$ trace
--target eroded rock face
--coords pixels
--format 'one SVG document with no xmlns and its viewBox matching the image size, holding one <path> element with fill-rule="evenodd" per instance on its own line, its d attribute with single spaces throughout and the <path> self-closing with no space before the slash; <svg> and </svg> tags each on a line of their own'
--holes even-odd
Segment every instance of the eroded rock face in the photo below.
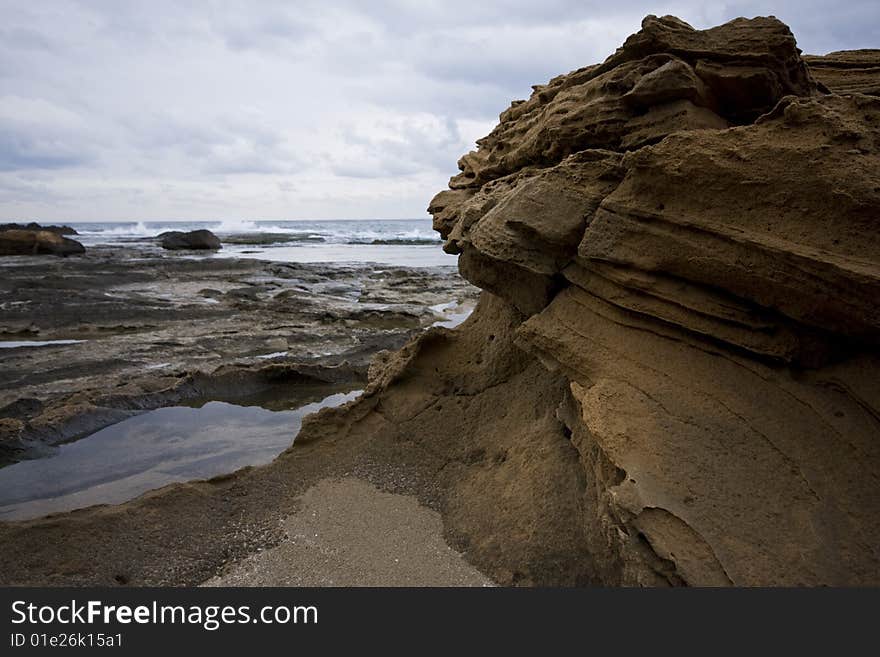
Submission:
<svg viewBox="0 0 880 657">
<path fill-rule="evenodd" d="M 717 128 L 727 122 L 738 124 L 750 122 L 773 107 L 785 94 L 810 95 L 817 88 L 800 56 L 793 36 L 785 25 L 773 18 L 739 19 L 709 30 L 698 31 L 676 18 L 648 16 L 643 22 L 641 31 L 630 37 L 620 49 L 602 64 L 583 68 L 536 87 L 529 101 L 517 101 L 501 115 L 499 124 L 488 136 L 478 141 L 479 150 L 466 155 L 458 162 L 462 173 L 450 180 L 451 189 L 479 189 L 485 182 L 530 166 L 555 164 L 571 153 L 598 148 L 620 149 L 636 124 L 643 130 L 646 110 L 672 103 L 685 103 L 686 116 L 675 123 L 658 120 L 654 130 L 641 136 L 643 143 L 658 141 L 673 131 L 690 128 Z"/>
<path fill-rule="evenodd" d="M 832 82 L 834 67 L 806 66 L 787 27 L 773 19 L 740 20 L 701 32 L 672 17 L 651 18 L 607 62 L 560 76 L 502 114 L 499 126 L 461 161 L 462 173 L 430 203 L 435 225 L 464 275 L 484 289 L 473 315 L 458 329 L 431 328 L 397 352 L 383 352 L 371 363 L 365 395 L 343 408 L 325 409 L 306 420 L 293 446 L 267 468 L 243 470 L 218 480 L 167 488 L 124 505 L 22 523 L 0 523 L 2 579 L 9 584 L 112 584 L 118 572 L 134 583 L 194 583 L 228 558 L 231 536 L 240 555 L 253 540 L 236 538 L 241 517 L 257 528 L 270 527 L 271 512 L 290 513 L 300 486 L 327 476 L 362 476 L 394 492 L 410 492 L 443 514 L 446 540 L 501 585 L 880 585 L 880 348 L 880 246 L 876 232 L 880 202 L 880 98 Z M 19 440 L 26 419 L 47 412 L 22 399 L 0 432 Z M 168 534 L 181 549 L 167 551 Z"/>
<path fill-rule="evenodd" d="M 880 584 L 880 349 L 880 103 L 873 85 L 877 51 L 838 53 L 804 62 L 787 27 L 774 18 L 741 19 L 701 32 L 672 17 L 647 17 L 641 29 L 604 63 L 559 76 L 501 114 L 499 125 L 459 162 L 461 172 L 428 208 L 449 252 L 460 253 L 461 274 L 488 292 L 520 320 L 512 320 L 507 366 L 527 371 L 537 363 L 548 373 L 536 412 L 551 405 L 563 429 L 548 427 L 531 442 L 513 427 L 506 430 L 500 444 L 543 450 L 532 458 L 555 459 L 553 486 L 578 499 L 552 515 L 555 529 L 542 537 L 545 564 L 525 536 L 546 526 L 540 519 L 501 528 L 477 517 L 512 502 L 529 507 L 510 482 L 518 476 L 509 463 L 480 462 L 480 505 L 469 513 L 458 483 L 451 494 L 450 534 L 474 548 L 479 564 L 490 547 L 518 563 L 495 575 L 503 582 L 599 581 L 608 584 L 765 585 Z M 374 372 L 383 405 L 391 405 L 402 385 L 425 366 L 418 355 L 384 377 Z M 457 356 L 478 370 L 485 359 L 463 339 Z M 536 395 L 504 379 L 510 406 Z M 475 333 L 490 320 L 484 311 L 460 330 Z M 570 450 L 551 454 L 554 433 Z M 437 442 L 466 442 L 466 431 Z"/>
<path fill-rule="evenodd" d="M 880 49 L 864 49 L 860 50 L 833 52 L 823 56 L 808 55 L 803 58 L 808 64 L 813 75 L 826 92 L 842 94 L 857 93 L 876 96 L 880 96 Z"/>
</svg>

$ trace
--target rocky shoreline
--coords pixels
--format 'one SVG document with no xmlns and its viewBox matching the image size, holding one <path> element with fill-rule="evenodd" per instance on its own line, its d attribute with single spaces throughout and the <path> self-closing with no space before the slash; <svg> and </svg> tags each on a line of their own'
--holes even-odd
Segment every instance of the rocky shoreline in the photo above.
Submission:
<svg viewBox="0 0 880 657">
<path fill-rule="evenodd" d="M 314 500 L 320 490 L 339 507 L 368 484 L 384 493 L 410 496 L 441 515 L 445 541 L 489 579 L 501 585 L 794 586 L 880 585 L 880 388 L 876 385 L 880 364 L 880 245 L 876 228 L 880 198 L 880 100 L 876 93 L 877 51 L 804 59 L 789 29 L 775 18 L 739 19 L 709 30 L 696 30 L 676 17 L 651 17 L 606 61 L 555 78 L 506 111 L 429 208 L 448 252 L 459 254 L 460 273 L 483 290 L 473 314 L 459 327 L 420 330 L 400 350 L 378 352 L 370 361 L 364 393 L 357 400 L 307 417 L 295 443 L 272 463 L 204 481 L 171 485 L 119 506 L 93 508 L 0 526 L 0 581 L 5 584 L 175 585 L 247 580 L 250 571 L 263 582 L 299 581 L 303 567 L 346 570 L 294 545 L 300 527 L 326 526 L 300 512 L 335 513 Z M 263 289 L 286 277 L 275 269 L 239 263 L 228 287 L 209 284 L 210 270 L 197 272 L 180 305 L 191 315 L 147 352 L 160 363 L 169 346 L 182 371 L 211 363 L 216 351 L 254 358 L 283 318 L 289 288 L 309 333 L 323 325 L 325 303 L 308 304 L 310 290 L 344 298 L 345 276 L 291 274 L 303 287 Z M 344 303 L 331 313 L 341 341 L 354 329 L 384 327 L 387 316 L 353 311 Z M 35 335 L 66 338 L 86 335 L 82 318 L 63 310 Z M 395 325 L 411 313 L 410 331 L 426 326 L 433 293 L 396 309 Z M 138 308 L 126 323 L 151 322 L 168 309 L 159 302 Z M 256 319 L 266 322 L 242 354 L 235 334 Z M 380 303 L 398 287 L 383 274 L 366 297 Z M 358 361 L 347 352 L 330 363 L 342 375 Z M 27 329 L 24 311 L 10 316 L 19 338 Z M 191 303 L 203 288 L 222 305 Z M 94 285 L 83 278 L 68 294 L 90 294 Z M 132 296 L 153 282 L 129 281 Z M 93 299 L 96 318 L 111 301 Z M 429 276 L 420 285 L 450 286 Z M 95 385 L 107 374 L 85 371 Z M 39 371 L 20 362 L 18 375 Z M 400 501 L 384 499 L 374 514 Z M 455 569 L 472 584 L 481 578 Z"/>
<path fill-rule="evenodd" d="M 418 269 L 365 265 L 295 264 L 226 258 L 172 257 L 150 250 L 98 246 L 78 258 L 24 257 L 0 259 L 1 347 L 22 344 L 1 351 L 3 376 L 0 382 L 0 464 L 46 453 L 49 446 L 79 437 L 137 412 L 200 396 L 228 399 L 253 393 L 258 388 L 289 382 L 362 383 L 370 357 L 379 350 L 398 348 L 417 331 L 448 316 L 430 308 L 445 303 L 473 304 L 474 292 L 451 267 Z M 31 342 L 45 342 L 46 346 L 28 347 Z"/>
</svg>

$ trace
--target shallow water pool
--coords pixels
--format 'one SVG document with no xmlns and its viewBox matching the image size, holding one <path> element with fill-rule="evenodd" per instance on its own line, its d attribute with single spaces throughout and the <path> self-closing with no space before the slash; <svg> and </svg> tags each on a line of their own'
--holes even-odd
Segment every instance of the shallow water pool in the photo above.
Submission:
<svg viewBox="0 0 880 657">
<path fill-rule="evenodd" d="M 303 417 L 325 407 L 340 405 L 357 397 L 361 391 L 334 394 L 292 410 L 271 410 L 258 406 L 246 406 L 213 400 L 197 407 L 165 407 L 134 416 L 74 442 L 62 445 L 53 456 L 17 463 L 0 469 L 0 520 L 24 519 L 99 504 L 119 504 L 150 490 L 172 483 L 208 478 L 233 471 L 245 466 L 266 464 L 291 445 L 301 426 Z"/>
<path fill-rule="evenodd" d="M 75 344 L 85 342 L 84 340 L 53 340 L 51 341 L 0 341 L 0 349 L 27 348 Z"/>
<path fill-rule="evenodd" d="M 469 305 L 463 305 L 456 301 L 438 304 L 430 307 L 431 310 L 438 314 L 445 316 L 445 319 L 439 320 L 433 323 L 432 326 L 450 328 L 455 328 L 465 321 L 473 311 L 473 306 Z"/>
</svg>

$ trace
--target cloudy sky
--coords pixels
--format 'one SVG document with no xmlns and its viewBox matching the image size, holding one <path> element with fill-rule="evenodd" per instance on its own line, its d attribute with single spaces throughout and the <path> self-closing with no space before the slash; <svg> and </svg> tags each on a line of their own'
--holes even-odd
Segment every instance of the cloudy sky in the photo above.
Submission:
<svg viewBox="0 0 880 657">
<path fill-rule="evenodd" d="M 664 2 L 533 0 L 496 2 L 471 0 L 271 1 L 0 0 L 0 219 L 72 220 L 370 218 L 421 217 L 431 196 L 456 172 L 456 159 L 491 128 L 512 99 L 528 97 L 531 85 L 604 58 L 638 27 L 643 15 L 672 13 L 701 28 L 739 16 L 776 14 L 792 27 L 804 52 L 880 46 L 880 2 L 868 1 Z"/>
</svg>

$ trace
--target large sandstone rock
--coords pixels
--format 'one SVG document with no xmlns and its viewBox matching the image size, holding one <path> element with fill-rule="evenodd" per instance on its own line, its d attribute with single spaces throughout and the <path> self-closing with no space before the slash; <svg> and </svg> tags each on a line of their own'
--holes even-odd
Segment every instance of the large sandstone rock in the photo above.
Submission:
<svg viewBox="0 0 880 657">
<path fill-rule="evenodd" d="M 47 254 L 63 256 L 85 253 L 85 249 L 79 242 L 62 236 L 55 232 L 44 230 L 29 230 L 10 229 L 0 231 L 0 256 L 19 255 L 30 255 Z"/>
<path fill-rule="evenodd" d="M 833 52 L 823 56 L 808 55 L 803 58 L 808 64 L 813 75 L 826 91 L 839 94 L 858 93 L 876 96 L 880 96 L 880 49 Z"/>
<path fill-rule="evenodd" d="M 175 231 L 170 231 L 160 234 L 158 238 L 162 247 L 169 250 L 216 250 L 222 248 L 219 238 L 210 231 L 205 229 L 201 229 L 187 232 Z"/>
<path fill-rule="evenodd" d="M 641 133 L 639 145 L 658 141 L 675 130 L 722 127 L 750 122 L 773 107 L 785 94 L 811 95 L 817 88 L 797 49 L 794 37 L 785 25 L 773 18 L 739 19 L 710 30 L 698 31 L 676 18 L 648 16 L 640 32 L 630 37 L 620 49 L 602 64 L 578 70 L 536 87 L 529 101 L 516 101 L 501 115 L 499 124 L 488 136 L 478 141 L 479 149 L 462 157 L 458 164 L 462 173 L 449 181 L 452 189 L 479 189 L 485 182 L 530 166 L 554 165 L 572 153 L 597 148 L 624 150 L 635 125 Z M 677 104 L 679 120 L 674 122 L 662 119 L 668 104 Z M 652 108 L 657 116 L 653 122 L 644 117 Z"/>
<path fill-rule="evenodd" d="M 460 172 L 428 208 L 464 276 L 489 292 L 454 340 L 429 336 L 374 368 L 371 394 L 396 431 L 416 432 L 430 414 L 430 452 L 446 454 L 447 522 L 449 537 L 502 583 L 585 583 L 665 585 L 880 585 L 880 197 L 880 105 L 873 82 L 874 51 L 803 60 L 787 27 L 774 18 L 741 19 L 701 32 L 673 17 L 651 18 L 606 61 L 551 80 L 501 114 L 499 125 L 459 162 Z M 533 410 L 533 423 L 517 416 L 523 406 Z M 477 412 L 474 424 L 459 415 Z"/>
<path fill-rule="evenodd" d="M 399 351 L 375 358 L 364 395 L 344 408 L 326 409 L 306 419 L 294 445 L 271 465 L 151 494 L 126 505 L 0 527 L 11 558 L 2 570 L 10 583 L 111 582 L 115 573 L 134 573 L 133 582 L 190 583 L 230 553 L 215 537 L 277 504 L 288 510 L 300 482 L 354 473 L 413 494 L 442 512 L 446 539 L 502 585 L 880 585 L 880 237 L 880 101 L 862 80 L 847 88 L 832 80 L 844 66 L 806 66 L 788 29 L 776 19 L 739 20 L 701 32 L 672 17 L 647 17 L 641 30 L 604 63 L 558 77 L 503 113 L 498 127 L 461 161 L 462 173 L 430 203 L 435 223 L 464 276 L 484 288 L 475 312 L 458 329 L 432 328 Z M 26 428 L 15 414 L 0 430 L 0 443 L 14 446 Z M 186 550 L 170 566 L 162 538 L 170 528 Z M 50 427 L 82 412 L 72 406 L 59 417 L 43 410 Z M 231 500 L 249 500 L 234 510 L 234 524 L 221 522 Z M 834 62 L 864 61 L 864 54 L 834 53 Z M 133 544 L 159 547 L 147 552 L 119 548 Z"/>
</svg>

